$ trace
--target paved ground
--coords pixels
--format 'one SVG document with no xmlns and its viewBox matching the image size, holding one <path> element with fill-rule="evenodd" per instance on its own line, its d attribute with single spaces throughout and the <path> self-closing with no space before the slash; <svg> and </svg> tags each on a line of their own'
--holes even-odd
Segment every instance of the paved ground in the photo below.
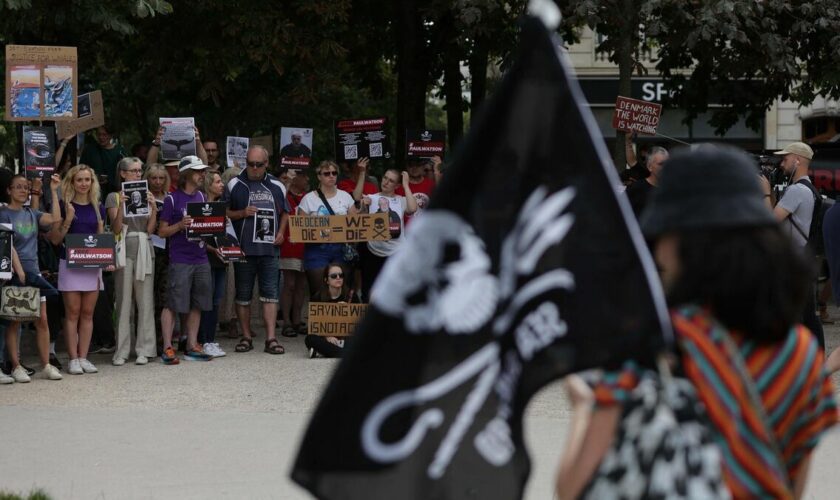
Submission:
<svg viewBox="0 0 840 500">
<path fill-rule="evenodd" d="M 65 381 L 51 382 L 37 379 L 31 383 L 0 387 L 0 471 L 0 490 L 27 491 L 35 487 L 43 488 L 56 499 L 178 499 L 195 498 L 302 499 L 310 497 L 286 478 L 308 416 L 336 364 L 335 360 L 307 359 L 302 338 L 286 340 L 287 354 L 273 357 L 258 350 L 247 354 L 233 354 L 233 340 L 221 339 L 229 355 L 209 363 L 183 362 L 177 367 L 159 364 L 110 366 L 110 355 L 93 355 L 92 360 L 100 369 L 99 375 L 65 376 Z M 570 415 L 568 405 L 558 383 L 541 391 L 530 405 L 526 418 L 526 437 L 535 468 L 526 491 L 526 499 L 551 500 L 552 476 Z M 817 451 L 807 498 L 836 498 L 840 480 L 834 470 L 840 461 L 840 434 L 832 434 Z M 840 344 L 840 324 L 827 329 L 829 348 Z"/>
</svg>

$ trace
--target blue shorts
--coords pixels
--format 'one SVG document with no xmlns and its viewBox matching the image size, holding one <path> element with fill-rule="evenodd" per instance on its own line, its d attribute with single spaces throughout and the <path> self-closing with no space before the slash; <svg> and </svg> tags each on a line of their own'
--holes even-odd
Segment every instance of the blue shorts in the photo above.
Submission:
<svg viewBox="0 0 840 500">
<path fill-rule="evenodd" d="M 261 302 L 272 303 L 277 303 L 279 298 L 279 258 L 275 256 L 246 256 L 246 262 L 234 262 L 235 302 L 239 305 L 249 305 L 252 297 L 255 280 L 259 281 L 259 294 Z"/>
<path fill-rule="evenodd" d="M 319 269 L 326 267 L 331 262 L 345 263 L 344 254 L 344 243 L 322 243 L 320 244 L 305 244 L 304 249 L 304 270 Z"/>
</svg>

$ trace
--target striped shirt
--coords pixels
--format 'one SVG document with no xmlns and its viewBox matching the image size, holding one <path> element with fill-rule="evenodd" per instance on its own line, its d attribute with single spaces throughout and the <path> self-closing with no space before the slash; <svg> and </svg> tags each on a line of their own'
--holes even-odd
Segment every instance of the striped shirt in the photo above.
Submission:
<svg viewBox="0 0 840 500">
<path fill-rule="evenodd" d="M 823 366 L 823 354 L 813 335 L 802 326 L 792 329 L 784 340 L 774 343 L 757 343 L 730 332 L 742 356 L 759 393 L 774 436 L 769 437 L 761 414 L 752 407 L 748 391 L 733 363 L 729 359 L 723 340 L 726 330 L 700 307 L 686 307 L 672 313 L 672 320 L 681 348 L 681 362 L 686 375 L 696 387 L 700 400 L 704 403 L 724 460 L 723 468 L 724 478 L 734 498 L 791 498 L 790 488 L 801 464 L 817 444 L 822 434 L 838 421 L 838 412 L 831 381 Z M 626 399 L 639 378 L 636 365 L 628 364 L 621 372 L 608 374 L 594 387 L 596 404 L 600 406 L 617 404 Z M 779 465 L 773 442 L 782 454 L 784 465 Z"/>
</svg>

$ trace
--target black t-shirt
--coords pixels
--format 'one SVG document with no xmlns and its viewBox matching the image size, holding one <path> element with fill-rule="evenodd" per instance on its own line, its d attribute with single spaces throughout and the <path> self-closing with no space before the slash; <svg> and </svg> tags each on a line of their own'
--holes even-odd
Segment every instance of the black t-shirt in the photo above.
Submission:
<svg viewBox="0 0 840 500">
<path fill-rule="evenodd" d="M 638 180 L 627 188 L 626 193 L 636 218 L 638 219 L 646 206 L 651 195 L 656 188 L 646 180 Z"/>
<path fill-rule="evenodd" d="M 650 175 L 650 171 L 644 166 L 639 162 L 638 162 L 632 166 L 628 169 L 631 180 L 637 181 L 645 179 Z"/>
</svg>

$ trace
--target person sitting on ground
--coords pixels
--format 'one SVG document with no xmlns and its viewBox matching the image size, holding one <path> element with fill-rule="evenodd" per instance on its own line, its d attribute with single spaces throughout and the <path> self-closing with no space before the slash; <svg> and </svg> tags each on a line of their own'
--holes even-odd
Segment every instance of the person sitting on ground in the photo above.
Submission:
<svg viewBox="0 0 840 500">
<path fill-rule="evenodd" d="M 323 283 L 313 299 L 317 302 L 344 303 L 359 303 L 358 297 L 349 289 L 344 280 L 345 274 L 344 266 L 338 262 L 331 262 L 324 268 Z M 330 336 L 323 336 L 308 334 L 304 340 L 306 346 L 309 350 L 310 359 L 320 355 L 327 358 L 341 357 L 346 344 L 346 337 L 341 338 Z"/>
</svg>

